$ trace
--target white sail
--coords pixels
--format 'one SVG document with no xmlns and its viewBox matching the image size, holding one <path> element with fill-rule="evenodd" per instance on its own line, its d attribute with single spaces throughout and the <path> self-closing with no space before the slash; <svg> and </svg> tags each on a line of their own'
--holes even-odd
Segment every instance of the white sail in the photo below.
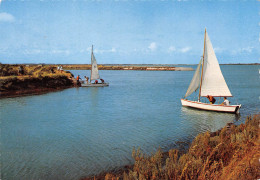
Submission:
<svg viewBox="0 0 260 180">
<path fill-rule="evenodd" d="M 93 45 L 92 47 L 91 62 L 91 67 L 92 65 L 91 70 L 91 76 L 90 81 L 93 80 L 100 79 L 100 76 L 99 76 L 97 63 L 93 52 Z"/>
<path fill-rule="evenodd" d="M 232 96 L 232 95 L 226 83 L 222 73 L 217 59 L 207 32 L 205 32 L 205 47 L 204 54 L 203 73 L 201 89 L 201 96 L 205 96 L 209 95 L 214 96 L 228 96 L 226 97 Z"/>
<path fill-rule="evenodd" d="M 198 89 L 200 84 L 200 69 L 202 60 L 200 60 L 200 61 L 195 72 L 190 84 L 188 89 L 184 97 L 184 98 L 188 96 Z"/>
</svg>

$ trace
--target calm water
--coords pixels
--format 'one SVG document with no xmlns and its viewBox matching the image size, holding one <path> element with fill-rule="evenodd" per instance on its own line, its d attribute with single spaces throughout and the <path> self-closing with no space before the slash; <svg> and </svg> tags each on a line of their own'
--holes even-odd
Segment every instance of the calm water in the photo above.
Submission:
<svg viewBox="0 0 260 180">
<path fill-rule="evenodd" d="M 221 66 L 224 76 L 234 97 L 229 101 L 242 103 L 241 116 L 230 114 L 217 113 L 188 109 L 181 106 L 180 100 L 184 95 L 194 72 L 195 71 L 100 71 L 101 76 L 110 83 L 110 87 L 98 88 L 73 88 L 41 95 L 11 98 L 0 99 L 1 127 L 1 179 L 76 179 L 106 170 L 110 170 L 133 162 L 131 152 L 133 147 L 139 147 L 146 153 L 154 152 L 159 146 L 165 151 L 176 146 L 180 142 L 189 142 L 199 133 L 209 130 L 214 131 L 222 127 L 229 122 L 241 123 L 244 117 L 250 114 L 259 112 L 260 102 L 260 75 L 258 70 L 260 66 L 241 66 L 232 65 L 228 66 Z M 90 71 L 71 71 L 75 75 L 89 75 Z"/>
</svg>

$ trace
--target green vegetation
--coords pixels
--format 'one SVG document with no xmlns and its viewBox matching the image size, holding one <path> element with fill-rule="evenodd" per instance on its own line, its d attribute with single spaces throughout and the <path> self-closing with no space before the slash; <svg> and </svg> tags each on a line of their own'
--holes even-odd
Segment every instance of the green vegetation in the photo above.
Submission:
<svg viewBox="0 0 260 180">
<path fill-rule="evenodd" d="M 259 129 L 260 113 L 251 117 L 247 117 L 245 124 L 237 126 L 230 124 L 225 127 L 221 130 L 215 133 L 205 132 L 207 133 L 200 134 L 195 138 L 186 154 L 180 154 L 178 150 L 172 149 L 165 155 L 161 150 L 159 150 L 151 156 L 144 155 L 139 149 L 133 149 L 132 155 L 135 161 L 134 166 L 124 172 L 118 173 L 109 173 L 102 177 L 94 177 L 94 179 L 108 179 L 106 180 L 115 179 L 133 180 L 140 179 L 138 180 L 148 179 L 171 179 L 175 180 L 180 179 L 217 179 L 215 180 L 224 179 L 259 179 L 260 175 L 259 168 L 260 168 L 259 161 L 260 156 L 259 147 Z"/>
<path fill-rule="evenodd" d="M 23 94 L 39 93 L 39 92 L 52 90 L 65 88 L 70 87 L 74 85 L 75 81 L 73 74 L 67 71 L 58 71 L 56 66 L 50 65 L 18 65 L 0 64 L 0 92 L 1 96 L 9 96 Z"/>
</svg>

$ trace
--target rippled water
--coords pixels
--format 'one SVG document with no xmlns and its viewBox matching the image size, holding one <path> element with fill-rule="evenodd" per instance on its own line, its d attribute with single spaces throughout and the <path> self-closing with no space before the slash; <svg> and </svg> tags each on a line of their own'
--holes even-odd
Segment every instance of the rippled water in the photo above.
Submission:
<svg viewBox="0 0 260 180">
<path fill-rule="evenodd" d="M 177 146 L 178 142 L 189 142 L 199 133 L 209 130 L 214 131 L 222 127 L 229 122 L 241 123 L 245 116 L 254 113 L 259 112 L 260 102 L 259 96 L 260 82 L 259 66 L 245 66 L 231 65 L 221 67 L 226 80 L 232 93 L 235 98 L 229 99 L 233 103 L 242 103 L 241 116 L 230 114 L 201 111 L 181 107 L 180 100 L 184 95 L 194 72 L 190 71 L 100 71 L 101 76 L 110 83 L 110 87 L 88 88 L 71 88 L 62 91 L 33 96 L 0 99 L 1 127 L 1 159 L 2 179 L 75 179 L 115 168 L 132 163 L 131 152 L 133 147 L 139 147 L 146 153 L 154 152 L 159 146 L 165 151 Z M 71 71 L 75 75 L 89 75 L 89 71 Z"/>
</svg>

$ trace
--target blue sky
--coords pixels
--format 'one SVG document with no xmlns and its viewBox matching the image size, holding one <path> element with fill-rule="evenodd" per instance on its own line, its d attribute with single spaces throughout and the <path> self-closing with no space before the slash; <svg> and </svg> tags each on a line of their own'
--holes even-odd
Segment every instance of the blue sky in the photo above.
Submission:
<svg viewBox="0 0 260 180">
<path fill-rule="evenodd" d="M 220 63 L 260 63 L 259 34 L 259 9 L 260 2 L 252 0 L 244 1 L 186 1 L 170 0 L 166 1 L 146 0 L 128 1 L 120 0 L 116 1 L 104 0 L 94 1 L 86 0 L 0 0 L 0 63 L 42 63 L 83 64 L 90 63 L 90 55 L 91 45 L 94 44 L 94 53 L 99 64 L 111 64 L 115 63 L 124 64 L 195 64 L 199 62 L 203 49 L 204 30 L 206 28 L 212 42 L 215 52 Z"/>
</svg>

